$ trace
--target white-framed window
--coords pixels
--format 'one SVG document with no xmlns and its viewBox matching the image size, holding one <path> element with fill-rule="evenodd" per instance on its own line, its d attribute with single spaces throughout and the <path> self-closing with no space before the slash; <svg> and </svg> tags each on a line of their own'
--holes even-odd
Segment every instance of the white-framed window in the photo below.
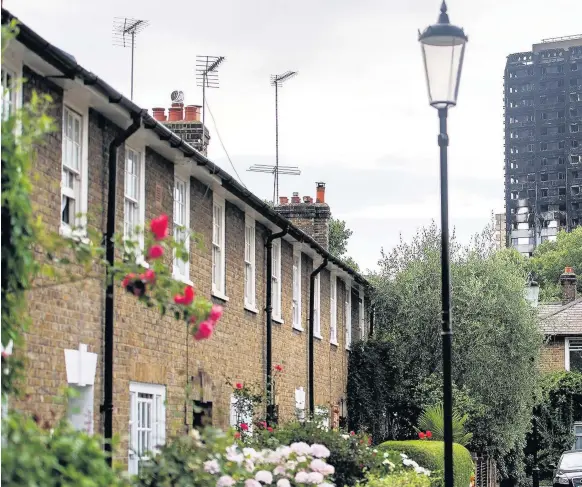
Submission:
<svg viewBox="0 0 582 487">
<path fill-rule="evenodd" d="M 189 249 L 190 221 L 190 186 L 189 177 L 183 178 L 176 175 L 174 183 L 174 202 L 173 213 L 174 235 L 176 242 L 183 242 L 186 248 Z M 189 253 L 188 260 L 183 260 L 174 255 L 173 270 L 174 277 L 191 285 L 189 270 Z"/>
<path fill-rule="evenodd" d="M 314 299 L 313 322 L 313 336 L 320 339 L 322 338 L 321 331 L 321 301 L 320 297 L 321 285 L 321 272 L 316 275 L 314 282 Z M 314 271 L 317 266 L 315 262 L 313 263 Z"/>
<path fill-rule="evenodd" d="M 565 370 L 570 371 L 582 372 L 582 338 L 567 337 L 565 340 Z"/>
<path fill-rule="evenodd" d="M 128 458 L 128 469 L 130 474 L 138 474 L 140 463 L 148 458 L 149 454 L 156 453 L 160 447 L 165 444 L 166 433 L 165 424 L 166 408 L 165 404 L 166 394 L 166 387 L 162 385 L 130 382 L 130 404 L 129 427 L 130 436 Z"/>
<path fill-rule="evenodd" d="M 125 150 L 124 200 L 124 239 L 129 240 L 138 239 L 139 249 L 143 251 L 144 245 L 143 232 L 145 221 L 145 165 L 142 153 L 127 146 Z M 141 228 L 142 232 L 137 233 L 138 228 Z"/>
<path fill-rule="evenodd" d="M 303 331 L 301 320 L 302 320 L 301 311 L 301 254 L 300 250 L 296 249 L 293 255 L 293 324 L 293 328 L 300 331 Z"/>
<path fill-rule="evenodd" d="M 324 406 L 316 406 L 315 411 L 315 417 L 314 419 L 318 422 L 320 427 L 325 430 L 329 430 L 330 416 L 329 408 Z"/>
<path fill-rule="evenodd" d="M 221 299 L 226 300 L 226 279 L 225 266 L 226 262 L 225 241 L 225 200 L 214 192 L 213 197 L 213 221 L 212 244 L 212 294 Z"/>
<path fill-rule="evenodd" d="M 351 349 L 352 333 L 352 327 L 351 304 L 351 289 L 350 285 L 346 282 L 345 289 L 344 313 L 345 315 L 345 323 L 346 331 L 345 329 L 346 341 L 346 349 Z"/>
<path fill-rule="evenodd" d="M 248 427 L 247 433 L 252 434 L 253 430 L 253 403 L 249 400 L 232 394 L 230 404 L 230 417 L 229 422 L 231 427 L 236 428 L 244 422 Z"/>
<path fill-rule="evenodd" d="M 306 395 L 305 391 L 303 387 L 297 387 L 295 390 L 295 404 L 296 416 L 299 421 L 304 421 L 305 419 Z"/>
<path fill-rule="evenodd" d="M 272 315 L 274 320 L 282 322 L 281 305 L 282 298 L 281 285 L 281 240 L 277 239 L 272 242 L 272 273 L 271 277 L 272 285 Z"/>
<path fill-rule="evenodd" d="M 256 261 L 255 249 L 256 231 L 255 220 L 249 216 L 245 214 L 245 241 L 244 260 L 245 264 L 244 283 L 244 304 L 245 308 L 255 312 L 257 312 L 256 305 L 256 268 L 255 259 Z"/>
<path fill-rule="evenodd" d="M 2 105 L 1 112 L 2 120 L 6 120 L 9 116 L 13 114 L 17 108 L 17 101 L 19 95 L 16 84 L 16 75 L 14 71 L 6 67 L 2 66 L 1 71 L 2 99 Z"/>
<path fill-rule="evenodd" d="M 63 107 L 62 132 L 62 166 L 61 189 L 61 234 L 68 236 L 81 236 L 85 234 L 86 215 L 87 209 L 88 175 L 88 109 L 82 110 L 77 107 L 73 107 L 67 99 L 67 94 L 65 91 L 65 103 Z"/>
<path fill-rule="evenodd" d="M 573 448 L 575 450 L 582 450 L 582 422 L 578 422 L 574 423 L 574 428 L 575 442 Z"/>
<path fill-rule="evenodd" d="M 94 434 L 94 385 L 98 354 L 88 352 L 88 345 L 80 343 L 77 350 L 67 349 L 64 350 L 66 372 L 68 387 L 77 393 L 68 399 L 67 419 L 77 431 L 84 431 L 88 434 Z"/>
<path fill-rule="evenodd" d="M 364 299 L 363 294 L 360 294 L 359 305 L 359 324 L 360 340 L 364 340 L 365 338 L 365 314 Z"/>
<path fill-rule="evenodd" d="M 335 345 L 339 344 L 338 343 L 337 332 L 337 279 L 336 275 L 332 273 L 330 279 L 330 342 Z"/>
</svg>

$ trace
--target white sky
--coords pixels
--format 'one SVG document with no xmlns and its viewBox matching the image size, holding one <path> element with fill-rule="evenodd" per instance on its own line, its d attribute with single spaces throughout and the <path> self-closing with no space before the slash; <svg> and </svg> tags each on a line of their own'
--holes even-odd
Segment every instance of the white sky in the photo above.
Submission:
<svg viewBox="0 0 582 487">
<path fill-rule="evenodd" d="M 251 164 L 274 164 L 274 90 L 269 84 L 269 75 L 295 69 L 300 73 L 280 90 L 280 164 L 300 166 L 302 176 L 280 176 L 280 195 L 315 195 L 315 181 L 327 182 L 326 198 L 334 216 L 346 219 L 353 232 L 348 251 L 364 269 L 375 267 L 382 246 L 387 250 L 396 244 L 400 233 L 408 240 L 418 227 L 439 218 L 438 179 L 437 113 L 428 106 L 417 36 L 418 29 L 436 21 L 441 0 L 231 0 L 154 2 L 150 0 L 103 0 L 99 2 L 62 0 L 4 0 L 4 7 L 52 43 L 75 56 L 78 62 L 129 96 L 130 51 L 111 45 L 112 17 L 127 17 L 150 20 L 150 25 L 138 38 L 135 63 L 135 101 L 143 107 L 169 106 L 171 90 L 184 90 L 186 104 L 201 104 L 201 90 L 195 86 L 195 55 L 225 55 L 226 61 L 220 68 L 220 89 L 209 91 L 208 100 L 224 143 L 243 182 L 261 198 L 272 198 L 272 176 L 246 172 Z M 469 35 L 458 105 L 449 114 L 450 206 L 451 220 L 461 241 L 485 227 L 493 212 L 503 210 L 503 71 L 507 54 L 531 49 L 531 44 L 545 38 L 582 33 L 582 0 L 448 0 L 450 18 Z M 234 175 L 210 120 L 206 119 L 211 131 L 210 158 Z"/>
</svg>

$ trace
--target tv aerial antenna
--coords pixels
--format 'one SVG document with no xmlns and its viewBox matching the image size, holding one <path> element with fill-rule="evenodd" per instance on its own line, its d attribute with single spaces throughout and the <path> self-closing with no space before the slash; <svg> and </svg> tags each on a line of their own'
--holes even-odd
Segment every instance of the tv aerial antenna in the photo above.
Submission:
<svg viewBox="0 0 582 487">
<path fill-rule="evenodd" d="M 202 88 L 203 101 L 202 106 L 202 151 L 206 156 L 206 140 L 205 133 L 206 127 L 205 123 L 206 105 L 206 88 L 219 88 L 218 66 L 225 61 L 225 56 L 218 56 L 196 55 L 196 78 L 197 86 Z"/>
</svg>

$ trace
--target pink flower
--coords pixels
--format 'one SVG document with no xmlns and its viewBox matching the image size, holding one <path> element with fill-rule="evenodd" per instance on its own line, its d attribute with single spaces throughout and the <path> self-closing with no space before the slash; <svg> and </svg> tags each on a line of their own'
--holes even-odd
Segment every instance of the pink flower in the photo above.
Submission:
<svg viewBox="0 0 582 487">
<path fill-rule="evenodd" d="M 217 483 L 217 487 L 230 487 L 236 484 L 235 480 L 231 477 L 227 475 L 223 475 L 218 479 Z"/>
<path fill-rule="evenodd" d="M 330 456 L 330 450 L 326 447 L 324 445 L 318 444 L 312 444 L 311 447 L 311 453 L 314 457 L 319 458 L 326 458 Z"/>
<path fill-rule="evenodd" d="M 239 432 L 235 432 L 234 437 L 236 439 L 240 439 L 241 437 L 241 433 Z"/>
<path fill-rule="evenodd" d="M 239 382 L 240 383 L 236 383 L 235 386 L 236 389 L 241 390 L 243 388 L 243 384 Z"/>
<path fill-rule="evenodd" d="M 158 217 L 153 219 L 150 224 L 150 228 L 156 239 L 157 240 L 161 240 L 168 236 L 168 215 L 163 214 Z"/>
<path fill-rule="evenodd" d="M 281 372 L 283 369 L 282 365 L 278 364 L 275 366 L 275 370 L 278 372 Z"/>
<path fill-rule="evenodd" d="M 424 432 L 419 432 L 418 435 L 420 439 L 425 439 L 426 435 Z"/>
<path fill-rule="evenodd" d="M 174 302 L 177 304 L 186 305 L 190 305 L 193 301 L 195 295 L 194 290 L 192 286 L 186 286 L 184 289 L 184 294 L 182 295 L 178 294 L 174 296 Z"/>
<path fill-rule="evenodd" d="M 255 478 L 256 480 L 265 484 L 271 484 L 273 480 L 273 476 L 271 472 L 264 470 L 260 470 L 255 474 Z"/>
<path fill-rule="evenodd" d="M 313 484 L 319 484 L 323 482 L 324 478 L 323 474 L 322 474 L 318 472 L 311 472 L 308 474 L 308 478 L 307 482 Z"/>
<path fill-rule="evenodd" d="M 351 431 L 350 434 L 350 436 L 355 436 L 355 432 L 353 431 Z"/>
<path fill-rule="evenodd" d="M 426 436 L 428 439 L 432 438 L 432 432 L 429 430 L 426 431 Z"/>
<path fill-rule="evenodd" d="M 132 273 L 130 273 L 126 275 L 121 283 L 123 288 L 125 288 L 136 278 L 136 274 Z"/>
<path fill-rule="evenodd" d="M 248 431 L 249 428 L 247 423 L 241 423 L 240 426 L 241 430 L 246 431 Z"/>
<path fill-rule="evenodd" d="M 221 317 L 223 312 L 223 308 L 221 306 L 217 305 L 213 305 L 210 311 L 208 318 L 208 320 L 212 322 L 212 323 L 216 323 L 220 318 Z"/>
<path fill-rule="evenodd" d="M 204 340 L 210 338 L 213 332 L 213 328 L 212 324 L 208 321 L 204 321 L 199 324 L 198 329 L 194 335 L 194 339 L 197 341 Z"/>
<path fill-rule="evenodd" d="M 151 283 L 155 281 L 156 276 L 154 271 L 150 269 L 148 269 L 138 277 L 145 283 Z"/>
<path fill-rule="evenodd" d="M 6 351 L 2 351 L 1 354 L 1 358 L 3 359 L 7 359 L 11 355 L 10 353 Z"/>
<path fill-rule="evenodd" d="M 151 259 L 157 259 L 163 256 L 164 252 L 164 248 L 160 245 L 154 245 L 149 249 L 148 253 L 148 257 Z"/>
<path fill-rule="evenodd" d="M 273 428 L 269 426 L 268 428 L 267 426 L 267 431 L 271 433 L 275 430 Z"/>
<path fill-rule="evenodd" d="M 307 472 L 301 471 L 297 473 L 295 477 L 295 481 L 298 483 L 307 483 L 309 478 Z"/>
</svg>

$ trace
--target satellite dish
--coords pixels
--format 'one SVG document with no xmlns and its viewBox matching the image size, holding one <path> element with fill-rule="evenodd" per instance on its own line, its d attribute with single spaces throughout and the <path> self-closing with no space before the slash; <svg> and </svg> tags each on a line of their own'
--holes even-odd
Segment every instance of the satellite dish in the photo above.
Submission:
<svg viewBox="0 0 582 487">
<path fill-rule="evenodd" d="M 184 95 L 183 91 L 180 91 L 176 90 L 171 93 L 171 101 L 174 103 L 183 103 L 184 101 Z"/>
</svg>

